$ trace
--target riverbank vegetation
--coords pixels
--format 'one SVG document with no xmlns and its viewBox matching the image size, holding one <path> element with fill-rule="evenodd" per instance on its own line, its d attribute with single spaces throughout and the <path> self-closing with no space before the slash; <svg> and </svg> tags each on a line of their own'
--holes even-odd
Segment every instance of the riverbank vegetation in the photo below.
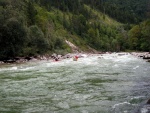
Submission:
<svg viewBox="0 0 150 113">
<path fill-rule="evenodd" d="M 77 46 L 83 51 L 90 51 L 89 48 L 92 48 L 99 51 L 125 51 L 129 50 L 138 51 L 150 51 L 150 10 L 149 8 L 150 4 L 149 0 L 126 0 L 124 1 L 116 0 L 77 0 L 17 0 L 0 0 L 0 60 L 6 59 L 18 56 L 34 56 L 38 55 L 55 53 L 64 54 L 72 51 L 71 49 L 64 40 L 68 40 L 73 43 Z"/>
</svg>

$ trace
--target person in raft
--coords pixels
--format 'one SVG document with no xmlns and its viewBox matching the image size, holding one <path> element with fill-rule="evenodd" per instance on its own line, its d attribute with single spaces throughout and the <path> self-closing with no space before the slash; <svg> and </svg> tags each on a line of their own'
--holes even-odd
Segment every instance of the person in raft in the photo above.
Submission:
<svg viewBox="0 0 150 113">
<path fill-rule="evenodd" d="M 78 60 L 78 56 L 77 55 L 73 57 L 73 61 L 77 61 Z"/>
<path fill-rule="evenodd" d="M 57 57 L 55 57 L 55 61 L 59 61 L 59 58 Z"/>
</svg>

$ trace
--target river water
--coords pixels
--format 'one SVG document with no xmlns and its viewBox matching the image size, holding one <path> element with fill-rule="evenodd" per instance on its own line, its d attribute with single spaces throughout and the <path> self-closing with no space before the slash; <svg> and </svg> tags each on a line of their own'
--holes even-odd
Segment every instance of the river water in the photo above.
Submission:
<svg viewBox="0 0 150 113">
<path fill-rule="evenodd" d="M 79 58 L 78 61 L 74 61 L 71 59 L 65 59 L 61 61 L 56 62 L 50 61 L 44 61 L 30 62 L 22 64 L 18 64 L 0 65 L 0 113 L 134 113 L 138 108 L 141 113 L 149 113 L 148 108 L 141 106 L 147 100 L 150 98 L 150 63 L 143 60 L 135 57 L 129 54 L 118 56 L 120 55 L 114 54 L 106 54 L 102 56 L 94 55 L 88 56 L 84 55 L 84 58 Z"/>
</svg>

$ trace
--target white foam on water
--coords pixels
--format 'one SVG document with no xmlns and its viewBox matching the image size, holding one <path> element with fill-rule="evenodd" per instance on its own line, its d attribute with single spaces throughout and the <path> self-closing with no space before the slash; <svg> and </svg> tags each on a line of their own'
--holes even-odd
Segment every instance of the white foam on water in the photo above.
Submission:
<svg viewBox="0 0 150 113">
<path fill-rule="evenodd" d="M 10 69 L 14 70 L 17 70 L 18 68 L 15 66 Z"/>
<path fill-rule="evenodd" d="M 82 57 L 87 57 L 89 55 L 83 54 L 79 55 Z"/>
<path fill-rule="evenodd" d="M 117 56 L 117 58 L 114 58 L 114 61 L 117 62 L 128 62 L 134 59 L 129 55 L 124 55 L 122 56 Z"/>
<path fill-rule="evenodd" d="M 131 100 L 136 99 L 145 98 L 145 96 L 138 96 L 131 98 Z"/>
<path fill-rule="evenodd" d="M 90 113 L 86 110 L 82 110 L 81 113 Z"/>
<path fill-rule="evenodd" d="M 143 108 L 141 109 L 141 113 L 149 113 L 148 110 L 149 109 Z"/>
<path fill-rule="evenodd" d="M 28 70 L 32 69 L 36 67 L 40 68 L 49 67 L 57 67 L 61 66 L 74 65 L 91 65 L 96 66 L 94 65 L 99 65 L 98 61 L 100 60 L 103 61 L 103 59 L 106 60 L 110 61 L 108 60 L 110 60 L 114 62 L 127 62 L 133 59 L 131 56 L 132 55 L 126 55 L 118 56 L 118 54 L 111 54 L 95 55 L 89 55 L 89 56 L 85 54 L 83 54 L 79 55 L 83 57 L 79 58 L 78 59 L 77 61 L 73 61 L 73 58 L 63 59 L 59 61 L 55 61 L 51 60 L 44 62 L 40 62 L 42 63 L 38 65 L 34 64 L 37 66 L 33 67 L 33 66 L 31 67 L 21 68 L 18 70 Z M 114 67 L 118 67 L 118 64 L 115 64 Z M 11 69 L 15 69 L 17 68 L 13 68 Z M 101 58 L 101 59 L 99 58 L 100 56 Z"/>
<path fill-rule="evenodd" d="M 115 64 L 114 67 L 119 67 L 118 64 Z"/>
<path fill-rule="evenodd" d="M 63 66 L 72 65 L 70 66 L 75 65 L 97 65 L 98 64 L 97 59 L 98 61 L 98 56 L 91 56 L 87 57 L 84 57 L 80 58 L 79 57 L 77 61 L 73 61 L 73 58 L 65 59 L 58 61 L 50 61 L 46 63 L 46 67 L 52 67 Z"/>
<path fill-rule="evenodd" d="M 44 65 L 47 67 L 53 67 L 62 66 L 66 65 L 70 63 L 71 59 L 62 59 L 64 60 L 56 61 L 49 61 Z"/>
<path fill-rule="evenodd" d="M 133 68 L 134 70 L 140 67 L 138 66 L 137 66 Z"/>
<path fill-rule="evenodd" d="M 0 70 L 12 70 L 9 74 L 11 79 L 7 82 L 6 81 L 8 77 L 6 79 L 2 79 L 2 83 L 1 88 L 5 90 L 4 95 L 7 90 L 8 96 L 12 91 L 15 95 L 17 91 L 24 95 L 23 96 L 27 95 L 25 102 L 31 101 L 30 98 L 33 99 L 32 96 L 34 96 L 37 100 L 25 106 L 27 112 L 44 112 L 46 107 L 40 105 L 43 101 L 49 110 L 55 108 L 61 111 L 69 109 L 74 110 L 79 110 L 83 113 L 88 113 L 88 107 L 93 109 L 93 112 L 96 112 L 93 105 L 96 105 L 96 107 L 101 107 L 107 110 L 109 106 L 113 106 L 109 109 L 115 108 L 113 110 L 117 113 L 121 112 L 126 112 L 137 106 L 128 102 L 130 102 L 130 98 L 135 99 L 141 98 L 143 97 L 138 95 L 132 98 L 130 96 L 126 102 L 119 102 L 125 99 L 129 96 L 128 94 L 136 83 L 132 75 L 127 82 L 125 78 L 124 80 L 124 75 L 121 69 L 128 69 L 129 73 L 134 68 L 138 69 L 142 67 L 141 63 L 137 58 L 130 55 L 123 55 L 119 56 L 118 54 L 108 54 L 104 55 L 91 55 L 82 57 L 75 61 L 71 58 L 62 60 L 57 62 L 50 61 L 42 61 L 30 63 L 22 64 L 15 64 L 3 67 Z M 98 84 L 91 84 L 96 78 L 101 77 L 97 80 L 105 79 L 120 80 L 117 82 L 103 83 L 102 86 Z M 112 73 L 121 73 L 121 76 L 111 76 L 106 74 L 111 72 Z M 111 95 L 119 96 L 112 101 L 106 99 Z M 80 104 L 81 101 L 81 107 L 71 109 L 75 102 Z M 146 95 L 148 93 L 143 93 L 147 89 L 142 89 L 143 94 L 139 93 L 142 95 Z M 10 103 L 6 102 L 9 106 L 16 101 L 10 101 Z M 146 113 L 145 107 L 142 109 L 143 113 Z M 100 92 L 106 92 L 106 97 Z M 111 103 L 105 106 L 105 102 Z M 124 66 L 125 62 L 129 67 Z M 136 76 L 142 77 L 140 76 L 144 76 L 140 74 Z M 44 97 L 48 95 L 50 99 Z M 25 73 L 26 70 L 30 70 L 29 72 Z M 120 70 L 116 70 L 119 66 Z M 92 74 L 84 74 L 90 72 Z M 53 97 L 54 95 L 58 95 L 57 97 Z M 38 108 L 42 109 L 40 111 L 38 111 Z M 92 81 L 88 82 L 89 78 Z M 84 102 L 87 102 L 84 107 Z M 113 66 L 117 68 L 109 67 Z M 51 105 L 46 103 L 52 103 Z M 3 103 L 6 101 L 4 99 Z M 19 104 L 16 105 L 20 107 Z M 16 97 L 20 94 L 17 94 Z M 107 70 L 107 66 L 109 70 Z M 17 74 L 15 70 L 17 70 Z M 148 73 L 146 76 L 150 73 Z M 133 74 L 135 73 L 130 73 Z M 48 101 L 51 100 L 53 101 Z"/>
<path fill-rule="evenodd" d="M 79 63 L 82 65 L 97 65 L 98 64 L 97 59 L 98 61 L 98 57 L 97 56 L 93 56 L 91 57 L 81 58 L 79 59 Z"/>
<path fill-rule="evenodd" d="M 13 70 L 17 70 L 19 68 L 15 66 L 11 67 L 5 68 L 0 69 L 0 71 L 6 71 Z"/>
<path fill-rule="evenodd" d="M 70 108 L 68 103 L 66 102 L 59 102 L 58 105 L 60 108 L 69 109 Z"/>
<path fill-rule="evenodd" d="M 107 60 L 111 60 L 115 62 L 122 62 L 123 63 L 128 62 L 132 60 L 135 60 L 136 58 L 129 54 L 125 54 L 121 55 L 113 53 L 111 54 L 104 54 L 101 56 L 99 57 L 104 59 Z"/>
<path fill-rule="evenodd" d="M 24 71 L 34 69 L 36 67 L 26 67 L 24 68 L 23 68 L 18 69 Z"/>
<path fill-rule="evenodd" d="M 131 105 L 131 103 L 127 102 L 122 102 L 124 103 L 119 103 L 114 105 L 112 108 L 114 109 L 118 106 L 123 105 Z"/>
</svg>

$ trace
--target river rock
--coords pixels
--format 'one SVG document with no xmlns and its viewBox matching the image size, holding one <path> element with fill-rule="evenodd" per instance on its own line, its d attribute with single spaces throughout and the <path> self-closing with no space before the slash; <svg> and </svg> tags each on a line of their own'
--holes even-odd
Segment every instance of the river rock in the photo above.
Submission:
<svg viewBox="0 0 150 113">
<path fill-rule="evenodd" d="M 10 60 L 5 60 L 2 62 L 7 63 L 13 63 L 17 61 L 13 59 L 8 59 Z"/>
<path fill-rule="evenodd" d="M 25 57 L 25 59 L 29 61 L 30 59 L 31 61 L 32 57 Z"/>
<path fill-rule="evenodd" d="M 149 99 L 146 104 L 150 104 L 150 99 Z"/>
<path fill-rule="evenodd" d="M 5 62 L 1 61 L 0 60 L 0 64 L 3 64 Z"/>
<path fill-rule="evenodd" d="M 150 59 L 150 55 L 145 55 L 147 56 L 143 56 L 143 59 Z"/>
</svg>

